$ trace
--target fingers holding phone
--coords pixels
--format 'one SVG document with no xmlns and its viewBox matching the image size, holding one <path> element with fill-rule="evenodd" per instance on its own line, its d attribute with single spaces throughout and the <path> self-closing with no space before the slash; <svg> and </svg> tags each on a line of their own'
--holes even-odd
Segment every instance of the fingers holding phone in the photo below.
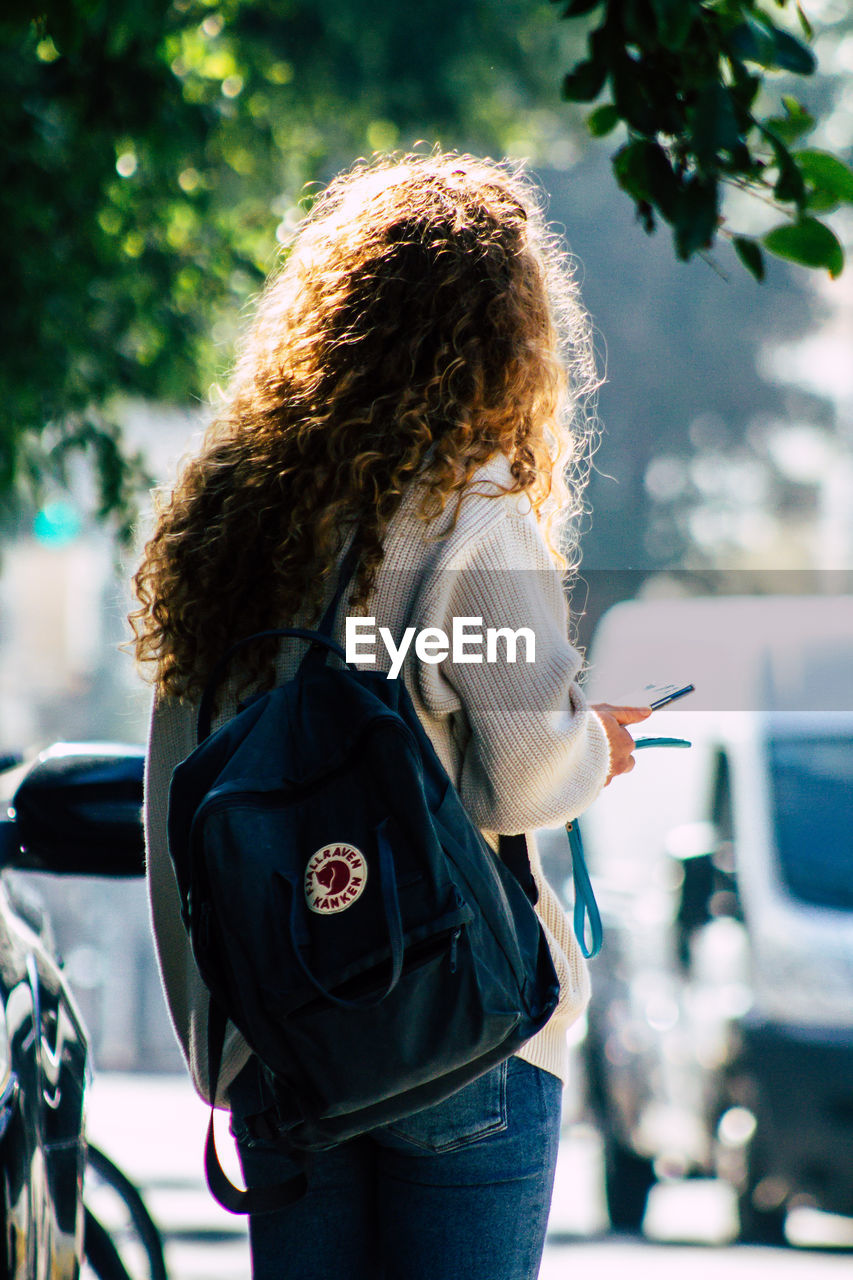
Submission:
<svg viewBox="0 0 853 1280">
<path fill-rule="evenodd" d="M 695 687 L 692 683 L 670 683 L 666 684 L 649 684 L 637 695 L 618 705 L 602 703 L 592 705 L 607 732 L 610 747 L 611 769 L 605 786 L 618 774 L 630 772 L 635 764 L 633 752 L 638 745 L 663 745 L 690 746 L 688 742 L 675 739 L 658 739 L 636 742 L 625 726 L 643 721 L 654 711 L 693 692 Z"/>
</svg>

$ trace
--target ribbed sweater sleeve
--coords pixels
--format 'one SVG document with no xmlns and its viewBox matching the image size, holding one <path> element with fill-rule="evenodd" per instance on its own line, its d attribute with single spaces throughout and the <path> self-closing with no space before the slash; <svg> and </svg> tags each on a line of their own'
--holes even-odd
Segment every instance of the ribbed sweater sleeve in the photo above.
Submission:
<svg viewBox="0 0 853 1280">
<path fill-rule="evenodd" d="M 467 619 L 471 642 L 439 664 L 417 663 L 418 695 L 432 717 L 452 717 L 454 740 L 462 752 L 455 783 L 470 815 L 482 829 L 510 834 L 564 822 L 579 815 L 600 792 L 609 770 L 609 746 L 602 724 L 589 707 L 576 681 L 582 658 L 569 642 L 567 611 L 560 580 L 532 514 L 518 514 L 499 500 L 489 525 L 456 550 L 452 563 L 432 575 L 418 610 L 420 626 L 435 626 L 450 636 L 461 619 Z M 495 637 L 490 654 L 488 640 L 490 630 Z"/>
</svg>

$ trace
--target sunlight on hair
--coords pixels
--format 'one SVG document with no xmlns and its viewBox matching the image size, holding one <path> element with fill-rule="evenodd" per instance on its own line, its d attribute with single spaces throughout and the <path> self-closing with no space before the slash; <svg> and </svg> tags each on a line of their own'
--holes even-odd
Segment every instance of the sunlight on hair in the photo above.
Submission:
<svg viewBox="0 0 853 1280">
<path fill-rule="evenodd" d="M 284 241 L 280 266 L 268 281 L 239 349 L 232 379 L 199 454 L 187 464 L 147 546 L 136 580 L 140 607 L 132 617 L 138 659 L 156 663 L 158 687 L 176 696 L 200 690 L 216 656 L 233 636 L 285 623 L 301 608 L 318 604 L 347 530 L 358 521 L 363 550 L 351 606 L 357 609 L 367 601 L 382 560 L 384 530 L 413 483 L 419 484 L 419 514 L 427 522 L 464 497 L 478 467 L 500 452 L 510 461 L 510 492 L 529 498 L 558 567 L 574 572 L 584 493 L 594 438 L 594 395 L 598 383 L 591 337 L 571 258 L 544 216 L 544 196 L 517 162 L 500 162 L 430 149 L 360 161 L 327 185 Z M 254 676 L 268 672 L 271 656 L 266 652 Z"/>
</svg>

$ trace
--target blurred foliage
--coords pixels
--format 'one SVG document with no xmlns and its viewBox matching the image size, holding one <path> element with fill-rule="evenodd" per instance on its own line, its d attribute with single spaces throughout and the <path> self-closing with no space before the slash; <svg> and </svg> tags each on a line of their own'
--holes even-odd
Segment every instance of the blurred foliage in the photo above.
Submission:
<svg viewBox="0 0 853 1280">
<path fill-rule="evenodd" d="M 551 196 L 551 212 L 569 225 L 572 249 L 584 266 L 583 297 L 596 323 L 601 365 L 606 362 L 607 378 L 599 394 L 599 412 L 605 429 L 597 450 L 588 495 L 592 515 L 583 535 L 583 573 L 590 576 L 590 611 L 620 597 L 619 571 L 631 569 L 632 594 L 644 574 L 663 569 L 761 563 L 803 567 L 810 553 L 805 530 L 816 522 L 819 497 L 814 469 L 779 471 L 774 458 L 774 441 L 783 431 L 807 431 L 824 441 L 829 454 L 842 426 L 833 400 L 781 379 L 766 357 L 819 332 L 830 315 L 830 290 L 815 291 L 813 279 L 782 260 L 767 259 L 767 277 L 760 289 L 744 270 L 710 271 L 704 261 L 678 262 L 664 237 L 647 239 L 630 206 L 613 187 L 607 156 L 597 147 L 568 173 L 542 172 Z"/>
<path fill-rule="evenodd" d="M 632 198 L 646 231 L 653 232 L 658 217 L 672 226 L 677 256 L 684 260 L 710 249 L 721 226 L 721 188 L 730 184 L 771 203 L 787 220 L 760 237 L 732 234 L 734 248 L 742 264 L 760 281 L 765 273 L 764 251 L 837 277 L 843 269 L 844 251 L 834 231 L 817 216 L 853 202 L 853 172 L 841 159 L 825 151 L 798 145 L 814 126 L 815 120 L 794 94 L 783 94 L 781 108 L 768 115 L 760 109 L 768 79 L 783 72 L 789 77 L 811 77 L 817 64 L 810 45 L 814 32 L 799 0 L 563 0 L 554 0 L 563 5 L 563 18 L 590 21 L 587 55 L 564 77 L 563 97 L 577 103 L 596 102 L 607 89 L 612 100 L 601 101 L 586 118 L 590 134 L 600 138 L 623 124 L 628 137 L 612 157 L 617 184 Z"/>
<path fill-rule="evenodd" d="M 764 271 L 763 251 L 840 270 L 838 243 L 822 219 L 828 209 L 851 202 L 851 172 L 835 155 L 798 144 L 827 105 L 807 111 L 792 94 L 759 118 L 759 85 L 783 68 L 789 76 L 812 65 L 807 32 L 782 31 L 757 4 L 741 0 L 572 0 L 561 23 L 548 0 L 423 1 L 417 6 L 375 6 L 361 0 L 146 0 L 5 0 L 0 23 L 1 122 L 4 144 L 0 162 L 0 260 L 5 356 L 0 376 L 0 526 L 21 498 L 37 507 L 87 459 L 97 482 L 91 508 L 129 537 L 134 490 L 150 482 L 142 458 L 130 451 L 118 425 L 122 397 L 182 404 L 207 400 L 210 386 L 226 373 L 240 319 L 306 204 L 306 183 L 324 181 L 359 154 L 437 142 L 488 153 L 523 155 L 564 174 L 589 139 L 583 117 L 559 103 L 559 69 L 571 66 L 570 97 L 595 99 L 610 85 L 613 102 L 598 101 L 587 121 L 593 135 L 628 128 L 616 157 L 617 180 L 633 196 L 647 230 L 659 216 L 672 223 L 680 256 L 702 253 L 717 232 L 719 183 L 752 184 L 794 216 L 763 238 L 737 237 L 734 247 L 754 275 Z M 795 15 L 789 0 L 779 0 L 773 13 Z M 655 114 L 665 101 L 670 114 L 656 127 Z M 571 201 L 562 216 L 574 227 Z"/>
<path fill-rule="evenodd" d="M 499 11 L 488 1 L 425 0 L 413 6 L 380 6 L 349 0 L 321 6 L 312 0 L 6 0 L 0 18 L 0 127 L 4 141 L 0 170 L 0 266 L 5 357 L 0 375 L 0 499 L 6 518 L 20 496 L 36 504 L 67 475 L 70 459 L 81 450 L 95 463 L 97 511 L 129 536 L 134 488 L 148 482 L 142 461 L 122 441 L 115 404 L 123 395 L 182 403 L 202 399 L 227 364 L 241 309 L 276 261 L 277 242 L 297 219 L 305 182 L 325 179 L 356 156 L 427 140 L 486 151 L 566 159 L 566 130 L 554 84 L 554 68 L 575 57 L 581 36 L 554 22 L 548 0 L 504 0 Z"/>
</svg>

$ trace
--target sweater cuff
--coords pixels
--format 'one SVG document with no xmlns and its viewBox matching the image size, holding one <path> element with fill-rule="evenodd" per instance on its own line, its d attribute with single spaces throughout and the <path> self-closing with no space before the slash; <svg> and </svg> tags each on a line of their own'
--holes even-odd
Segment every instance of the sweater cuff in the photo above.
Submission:
<svg viewBox="0 0 853 1280">
<path fill-rule="evenodd" d="M 611 764 L 610 742 L 602 720 L 592 705 L 587 705 L 590 718 L 589 729 L 591 751 L 597 761 L 601 761 L 605 771 L 602 788 L 610 776 Z"/>
</svg>

